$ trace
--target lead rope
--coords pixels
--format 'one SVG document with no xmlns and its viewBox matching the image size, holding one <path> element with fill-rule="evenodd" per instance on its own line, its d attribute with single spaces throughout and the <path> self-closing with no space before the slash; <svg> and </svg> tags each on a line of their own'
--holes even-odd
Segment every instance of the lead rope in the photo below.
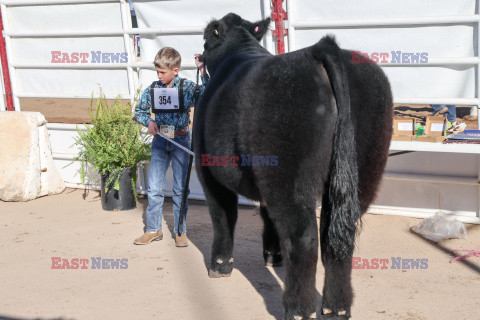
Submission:
<svg viewBox="0 0 480 320">
<path fill-rule="evenodd" d="M 181 234 L 180 230 L 184 231 L 183 230 L 183 225 L 184 217 L 186 214 L 186 208 L 187 195 L 189 183 L 194 156 L 190 155 L 187 174 L 186 179 L 185 186 L 183 190 L 181 206 L 180 213 L 179 222 L 177 232 L 178 236 L 182 235 Z M 200 91 L 198 83 L 199 83 L 199 73 L 200 71 L 197 67 L 196 84 L 194 98 L 195 103 L 194 110 L 193 122 L 195 118 L 195 114 L 198 106 L 199 101 L 199 91 Z M 191 136 L 191 151 L 194 151 L 193 134 Z"/>
</svg>

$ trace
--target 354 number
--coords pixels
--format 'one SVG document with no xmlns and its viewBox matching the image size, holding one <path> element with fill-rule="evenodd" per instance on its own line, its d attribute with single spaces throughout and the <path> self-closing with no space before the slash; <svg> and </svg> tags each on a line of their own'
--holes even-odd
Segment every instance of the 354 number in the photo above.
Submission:
<svg viewBox="0 0 480 320">
<path fill-rule="evenodd" d="M 171 104 L 171 96 L 159 96 L 159 104 L 162 105 Z"/>
</svg>

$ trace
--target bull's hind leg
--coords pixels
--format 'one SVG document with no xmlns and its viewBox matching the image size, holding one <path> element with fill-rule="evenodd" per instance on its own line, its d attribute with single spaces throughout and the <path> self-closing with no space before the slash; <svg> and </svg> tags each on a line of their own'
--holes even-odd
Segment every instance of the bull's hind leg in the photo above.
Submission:
<svg viewBox="0 0 480 320">
<path fill-rule="evenodd" d="M 237 207 L 238 199 L 237 195 L 233 192 L 221 185 L 207 174 L 201 178 L 209 180 L 203 184 L 204 190 L 208 204 L 213 227 L 214 235 L 211 257 L 211 263 L 209 272 L 209 276 L 213 278 L 226 277 L 230 276 L 233 268 L 233 252 L 234 230 L 237 219 L 238 211 Z"/>
<path fill-rule="evenodd" d="M 277 231 L 272 220 L 268 215 L 267 208 L 261 204 L 260 209 L 261 216 L 264 222 L 263 239 L 263 254 L 266 266 L 280 267 L 283 263 L 283 259 L 282 255 Z"/>
<path fill-rule="evenodd" d="M 351 278 L 352 256 L 354 248 L 355 224 L 351 221 L 347 233 L 344 229 L 342 234 L 339 234 L 332 223 L 332 216 L 334 214 L 328 200 L 328 195 L 324 194 L 322 198 L 322 208 L 320 226 L 321 256 L 325 271 L 325 277 L 322 298 L 322 319 L 349 319 L 351 315 L 350 310 L 353 299 L 353 292 L 351 282 Z M 331 244 L 337 240 L 336 237 L 344 236 L 348 234 L 348 241 L 344 241 L 340 252 L 336 246 Z"/>
<path fill-rule="evenodd" d="M 317 304 L 317 293 L 315 285 L 315 277 L 318 255 L 318 231 L 315 212 L 315 201 L 308 205 L 303 201 L 299 200 L 303 196 L 283 198 L 281 202 L 270 205 L 271 202 L 267 202 L 268 214 L 274 223 L 275 227 L 278 232 L 280 242 L 284 256 L 285 272 L 285 289 L 283 297 L 284 313 L 284 320 L 305 319 L 310 319 L 315 317 L 315 312 Z"/>
</svg>

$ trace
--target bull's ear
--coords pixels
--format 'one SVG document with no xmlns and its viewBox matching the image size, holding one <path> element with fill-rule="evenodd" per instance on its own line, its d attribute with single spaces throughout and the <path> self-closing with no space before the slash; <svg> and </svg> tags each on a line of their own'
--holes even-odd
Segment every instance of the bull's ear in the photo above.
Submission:
<svg viewBox="0 0 480 320">
<path fill-rule="evenodd" d="M 215 42 L 220 41 L 224 38 L 226 31 L 226 27 L 224 22 L 217 20 L 213 20 L 215 21 L 210 22 L 205 29 L 204 36 L 204 37 L 207 41 Z"/>
<path fill-rule="evenodd" d="M 248 28 L 250 33 L 259 41 L 263 38 L 266 33 L 268 29 L 268 27 L 271 21 L 271 18 L 267 18 L 264 20 L 262 20 L 249 24 Z"/>
</svg>

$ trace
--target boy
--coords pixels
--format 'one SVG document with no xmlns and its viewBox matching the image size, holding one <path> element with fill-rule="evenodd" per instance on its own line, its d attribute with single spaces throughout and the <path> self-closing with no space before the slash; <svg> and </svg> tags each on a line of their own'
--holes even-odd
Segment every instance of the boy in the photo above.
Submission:
<svg viewBox="0 0 480 320">
<path fill-rule="evenodd" d="M 163 236 L 161 223 L 164 198 L 163 191 L 165 187 L 167 170 L 171 160 L 173 173 L 173 199 L 175 243 L 177 247 L 188 247 L 185 219 L 180 233 L 178 229 L 181 203 L 185 185 L 190 155 L 162 137 L 156 134 L 159 130 L 166 134 L 174 130 L 175 136 L 173 140 L 190 150 L 191 136 L 189 129 L 190 119 L 189 115 L 190 109 L 196 105 L 195 96 L 196 84 L 186 79 L 181 79 L 178 74 L 181 63 L 181 57 L 177 50 L 170 47 L 164 47 L 156 55 L 154 63 L 159 81 L 155 81 L 143 92 L 139 104 L 136 106 L 134 120 L 147 127 L 149 133 L 154 135 L 152 143 L 152 153 L 148 178 L 148 206 L 146 212 L 146 232 L 134 241 L 135 244 L 147 244 L 155 240 L 161 240 Z M 195 54 L 195 62 L 202 75 L 202 85 L 199 89 L 198 97 L 203 91 L 208 80 L 208 76 L 205 71 L 204 63 L 199 61 L 200 54 Z M 150 110 L 155 113 L 155 121 L 151 117 Z M 184 208 L 186 219 L 187 203 Z"/>
</svg>

